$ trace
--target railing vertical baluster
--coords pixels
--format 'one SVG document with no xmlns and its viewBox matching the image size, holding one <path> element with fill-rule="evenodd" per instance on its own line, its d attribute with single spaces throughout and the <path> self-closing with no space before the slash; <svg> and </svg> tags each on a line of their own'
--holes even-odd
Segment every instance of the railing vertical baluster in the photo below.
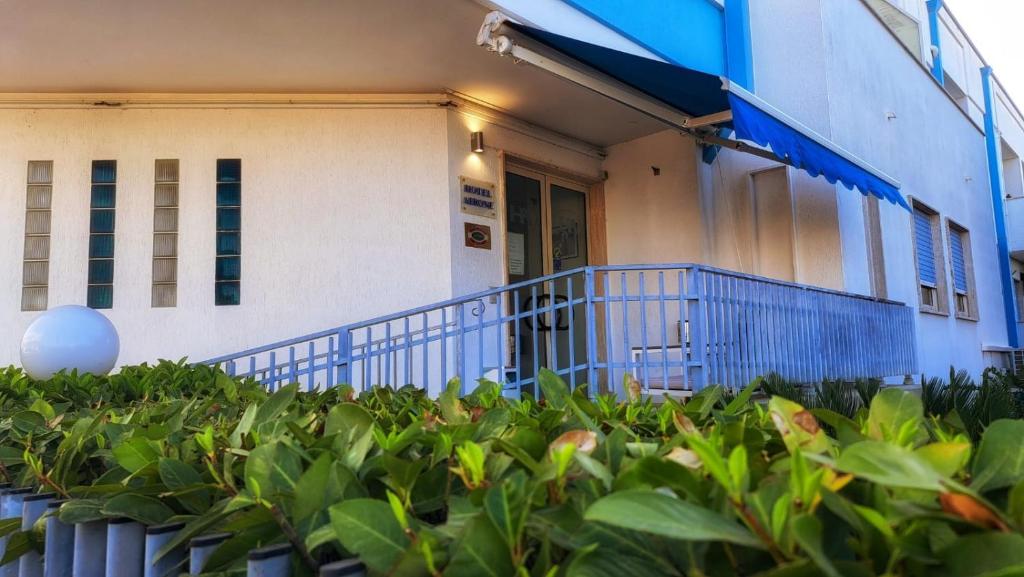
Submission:
<svg viewBox="0 0 1024 577">
<path fill-rule="evenodd" d="M 539 320 L 537 311 L 538 307 L 537 290 L 537 285 L 531 286 L 531 310 L 530 312 L 532 321 L 531 325 L 532 337 L 532 351 L 533 371 L 532 375 L 534 387 L 534 395 L 539 398 L 540 392 L 537 379 L 540 368 L 539 351 L 538 341 L 539 335 Z"/>
<path fill-rule="evenodd" d="M 495 343 L 497 370 L 497 383 L 502 386 L 502 390 L 504 390 L 505 382 L 505 368 L 506 360 L 504 348 L 505 324 L 504 318 L 505 304 L 505 291 L 496 293 L 495 324 Z"/>
<path fill-rule="evenodd" d="M 207 561 L 221 544 L 233 535 L 230 533 L 216 533 L 201 536 L 191 539 L 189 543 L 189 573 L 195 575 L 201 574 Z"/>
<path fill-rule="evenodd" d="M 352 363 L 352 351 L 351 332 L 346 328 L 341 328 L 337 334 L 337 355 L 338 357 L 336 375 L 336 384 L 341 385 L 354 385 L 351 375 Z"/>
<path fill-rule="evenodd" d="M 421 317 L 422 321 L 423 346 L 422 361 L 423 388 L 429 395 L 430 391 L 429 362 L 430 334 L 428 313 L 424 312 Z"/>
<path fill-rule="evenodd" d="M 467 365 L 466 342 L 465 304 L 460 304 L 457 309 L 457 315 L 456 319 L 457 325 L 458 341 L 457 354 L 460 385 L 460 394 L 465 396 L 466 392 Z"/>
<path fill-rule="evenodd" d="M 54 493 L 44 493 L 24 496 L 21 517 L 21 531 L 30 531 L 46 511 L 49 503 L 53 501 Z M 17 565 L 17 577 L 43 577 L 43 557 L 34 549 L 31 549 L 10 565 Z"/>
<path fill-rule="evenodd" d="M 521 398 L 522 390 L 522 354 L 520 306 L 519 292 L 511 292 L 511 296 L 513 303 L 513 350 L 515 370 L 515 385 L 517 392 L 517 397 Z"/>
<path fill-rule="evenodd" d="M 402 386 L 409 384 L 415 384 L 411 375 L 412 369 L 412 346 L 410 338 L 410 317 L 404 317 L 404 341 L 403 358 L 404 362 L 403 367 L 403 379 Z"/>
<path fill-rule="evenodd" d="M 646 309 L 646 298 L 645 275 L 644 271 L 639 272 L 638 286 L 640 317 L 639 321 L 640 325 L 641 348 L 642 378 L 643 387 L 646 392 L 650 388 L 649 352 L 647 330 L 648 332 Z"/>
<path fill-rule="evenodd" d="M 396 384 L 392 382 L 392 359 L 394 348 L 391 333 L 391 322 L 385 322 L 385 335 L 384 342 L 385 346 L 384 357 L 384 385 L 394 388 Z"/>
<path fill-rule="evenodd" d="M 548 290 L 547 294 L 550 298 L 546 300 L 548 309 L 547 318 L 549 329 L 548 333 L 549 353 L 548 368 L 558 374 L 560 370 L 559 363 L 560 361 L 558 353 L 558 325 L 557 292 L 554 280 L 548 282 Z"/>
<path fill-rule="evenodd" d="M 662 387 L 666 392 L 671 388 L 670 383 L 668 363 L 668 346 L 666 306 L 665 301 L 666 300 L 665 291 L 664 271 L 658 271 L 658 301 L 660 321 L 660 326 L 662 369 Z"/>
<path fill-rule="evenodd" d="M 186 559 L 187 551 L 183 544 L 170 550 L 158 560 L 156 558 L 157 554 L 164 546 L 169 544 L 180 530 L 186 525 L 180 522 L 147 527 L 145 534 L 144 577 L 163 577 L 174 574 L 172 570 L 183 564 Z"/>
<path fill-rule="evenodd" d="M 325 379 L 325 386 L 329 389 L 333 387 L 335 383 L 334 379 L 335 373 L 335 357 L 334 336 L 329 336 L 327 343 L 327 350 L 324 367 L 326 372 Z"/>
<path fill-rule="evenodd" d="M 691 387 L 695 392 L 699 392 L 706 385 L 709 367 L 706 333 L 707 318 L 706 281 L 705 274 L 701 267 L 695 265 L 687 276 L 688 292 L 695 300 L 690 302 L 688 308 L 690 358 L 697 363 L 697 373 L 691 383 Z"/>
<path fill-rule="evenodd" d="M 298 382 L 297 375 L 297 363 L 296 361 L 295 346 L 289 347 L 288 374 L 287 382 L 283 383 L 286 385 Z"/>
<path fill-rule="evenodd" d="M 291 573 L 291 545 L 287 543 L 276 544 L 258 549 L 251 550 L 248 555 L 246 577 L 289 577 Z"/>
<path fill-rule="evenodd" d="M 269 369 L 270 373 L 269 378 L 269 388 L 270 392 L 275 391 L 277 382 L 276 351 L 271 351 L 269 354 Z"/>
<path fill-rule="evenodd" d="M 59 518 L 57 510 L 66 500 L 48 502 L 48 507 L 50 514 L 46 519 L 44 548 L 45 554 L 45 561 L 43 565 L 43 577 L 72 577 L 73 571 L 75 531 L 74 525 L 65 524 Z"/>
<path fill-rule="evenodd" d="M 612 309 L 613 302 L 611 298 L 610 283 L 611 273 L 606 271 L 603 275 L 603 296 L 601 297 L 605 330 L 605 379 L 607 392 L 614 392 L 613 368 L 613 364 L 615 360 L 613 330 L 613 323 L 614 317 Z"/>
<path fill-rule="evenodd" d="M 111 520 L 108 525 L 106 547 L 106 577 L 142 577 L 144 569 L 145 531 L 145 526 L 135 521 L 123 518 Z"/>
<path fill-rule="evenodd" d="M 363 379 L 363 390 L 369 391 L 373 385 L 372 381 L 373 363 L 374 356 L 372 335 L 373 331 L 372 326 L 366 326 L 365 339 L 363 347 L 362 375 Z"/>
<path fill-rule="evenodd" d="M 315 346 L 315 341 L 310 341 L 308 345 L 308 351 L 307 356 L 308 360 L 307 367 L 308 372 L 307 385 L 307 390 L 312 392 L 316 385 L 315 380 L 315 367 L 316 363 Z"/>
<path fill-rule="evenodd" d="M 704 271 L 704 285 L 703 289 L 705 316 L 707 323 L 707 350 L 704 356 L 705 360 L 704 381 L 701 386 L 713 385 L 717 380 L 718 348 L 718 320 L 715 291 L 715 286 L 717 275 L 711 271 Z"/>
<path fill-rule="evenodd" d="M 99 520 L 75 524 L 74 529 L 74 544 L 72 577 L 104 577 L 106 572 L 107 521 Z"/>
<path fill-rule="evenodd" d="M 692 390 L 689 369 L 687 329 L 691 325 L 688 325 L 688 308 L 686 276 L 686 270 L 679 270 L 677 273 L 677 300 L 679 324 L 678 331 L 680 350 L 680 364 L 681 384 L 682 390 Z"/>
<path fill-rule="evenodd" d="M 475 372 L 478 378 L 484 377 L 485 367 L 484 342 L 485 344 L 484 333 L 485 328 L 484 323 L 484 317 L 486 310 L 486 306 L 482 298 L 479 302 L 479 308 L 477 316 L 477 366 Z"/>
<path fill-rule="evenodd" d="M 576 386 L 575 338 L 576 332 L 574 313 L 574 303 L 575 299 L 573 283 L 573 277 L 571 276 L 566 279 L 568 302 L 567 312 L 568 324 L 568 343 L 569 371 L 570 390 L 575 390 Z"/>
<path fill-rule="evenodd" d="M 597 357 L 596 327 L 595 284 L 594 271 L 593 267 L 587 267 L 584 271 L 584 287 L 585 305 L 584 320 L 586 328 L 586 352 L 587 378 L 588 392 L 592 398 L 598 393 L 599 386 L 596 369 Z"/>
<path fill-rule="evenodd" d="M 441 390 L 443 391 L 447 385 L 448 377 L 447 341 L 448 334 L 447 323 L 447 307 L 441 307 L 441 336 L 440 340 L 441 372 Z"/>
<path fill-rule="evenodd" d="M 235 368 L 235 360 L 229 360 L 225 365 L 225 371 L 228 376 L 234 377 L 236 369 Z"/>
<path fill-rule="evenodd" d="M 623 334 L 623 353 L 625 361 L 625 372 L 633 372 L 635 368 L 635 363 L 632 356 L 629 316 L 628 297 L 628 292 L 629 294 L 626 272 L 620 274 L 620 286 L 621 292 L 620 296 L 622 304 Z M 621 379 L 615 384 L 616 389 L 620 389 Z M 626 391 L 618 390 L 619 395 L 625 395 Z"/>
</svg>

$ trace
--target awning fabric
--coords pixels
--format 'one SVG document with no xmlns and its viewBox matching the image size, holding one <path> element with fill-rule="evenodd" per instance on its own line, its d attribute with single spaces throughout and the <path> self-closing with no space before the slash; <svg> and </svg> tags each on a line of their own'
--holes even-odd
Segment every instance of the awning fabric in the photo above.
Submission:
<svg viewBox="0 0 1024 577">
<path fill-rule="evenodd" d="M 512 22 L 506 21 L 504 25 L 640 93 L 663 103 L 689 117 L 701 117 L 732 110 L 732 119 L 718 124 L 720 128 L 733 128 L 737 139 L 752 142 L 767 148 L 779 159 L 816 177 L 822 176 L 831 183 L 839 182 L 851 190 L 856 188 L 864 195 L 870 194 L 908 209 L 909 205 L 899 192 L 899 184 L 833 143 L 775 109 L 755 96 L 715 75 L 603 47 Z"/>
<path fill-rule="evenodd" d="M 733 116 L 733 128 L 738 139 L 750 141 L 769 148 L 777 155 L 793 166 L 803 170 L 816 177 L 821 176 L 831 183 L 840 182 L 850 190 L 857 189 L 866 194 L 871 194 L 910 210 L 909 205 L 899 192 L 899 186 L 886 180 L 863 168 L 847 158 L 774 117 L 737 95 L 729 92 L 729 101 Z"/>
</svg>

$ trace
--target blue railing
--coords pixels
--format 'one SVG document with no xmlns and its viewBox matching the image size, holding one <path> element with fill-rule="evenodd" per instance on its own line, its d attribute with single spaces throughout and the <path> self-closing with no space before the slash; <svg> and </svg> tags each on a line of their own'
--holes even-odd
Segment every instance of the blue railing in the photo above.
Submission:
<svg viewBox="0 0 1024 577">
<path fill-rule="evenodd" d="M 480 377 L 502 382 L 511 393 L 533 390 L 539 368 L 551 368 L 574 386 L 586 382 L 602 390 L 619 390 L 625 373 L 635 376 L 647 391 L 688 392 L 710 384 L 738 386 L 771 371 L 798 382 L 917 374 L 913 310 L 900 303 L 768 279 L 695 264 L 587 266 L 321 332 L 203 361 L 223 365 L 230 374 L 256 378 L 273 389 L 282 383 L 299 382 L 310 388 L 346 383 L 364 389 L 374 385 L 397 386 L 412 384 L 437 394 L 453 376 L 461 379 L 466 390 Z"/>
</svg>

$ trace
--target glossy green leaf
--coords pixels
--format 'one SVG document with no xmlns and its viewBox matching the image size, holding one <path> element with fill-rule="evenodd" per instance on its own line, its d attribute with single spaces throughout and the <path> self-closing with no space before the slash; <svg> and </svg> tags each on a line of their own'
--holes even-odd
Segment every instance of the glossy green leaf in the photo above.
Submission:
<svg viewBox="0 0 1024 577">
<path fill-rule="evenodd" d="M 353 499 L 334 505 L 329 510 L 331 522 L 337 538 L 346 549 L 358 555 L 363 562 L 372 570 L 384 573 L 397 563 L 410 545 L 410 541 L 393 515 L 387 502 L 373 499 Z"/>
<path fill-rule="evenodd" d="M 674 539 L 693 541 L 723 541 L 750 547 L 760 548 L 764 545 L 748 530 L 740 524 L 709 509 L 656 492 L 635 490 L 614 493 L 598 500 L 586 510 L 584 518 L 591 521 L 598 521 L 622 528 L 650 533 Z"/>
</svg>

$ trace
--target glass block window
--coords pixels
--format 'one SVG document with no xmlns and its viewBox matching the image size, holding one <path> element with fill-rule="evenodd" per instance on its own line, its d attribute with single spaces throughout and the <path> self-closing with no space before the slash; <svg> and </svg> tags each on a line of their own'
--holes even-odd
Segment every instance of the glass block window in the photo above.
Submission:
<svg viewBox="0 0 1024 577">
<path fill-rule="evenodd" d="M 238 305 L 240 301 L 241 251 L 241 159 L 218 159 L 216 170 L 217 175 L 216 192 L 216 255 L 215 282 L 215 305 Z"/>
<path fill-rule="evenodd" d="M 176 307 L 179 189 L 179 161 L 175 159 L 159 159 L 155 161 L 154 222 L 152 284 L 152 307 Z"/>
<path fill-rule="evenodd" d="M 115 160 L 98 160 L 92 162 L 90 218 L 90 227 L 87 302 L 88 307 L 98 309 L 112 309 L 113 297 L 114 246 L 117 165 Z"/>
<path fill-rule="evenodd" d="M 24 246 L 22 305 L 22 311 L 37 311 L 46 310 L 48 302 L 48 284 L 52 190 L 52 161 L 29 161 L 27 175 L 26 220 Z"/>
</svg>

